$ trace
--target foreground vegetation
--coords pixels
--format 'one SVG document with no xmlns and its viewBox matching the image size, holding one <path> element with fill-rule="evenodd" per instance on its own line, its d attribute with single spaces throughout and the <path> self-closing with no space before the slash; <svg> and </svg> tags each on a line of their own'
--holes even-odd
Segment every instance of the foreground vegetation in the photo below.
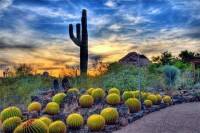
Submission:
<svg viewBox="0 0 200 133">
<path fill-rule="evenodd" d="M 188 58 L 188 52 L 183 51 L 180 58 L 176 58 L 171 55 L 171 53 L 167 52 L 162 53 L 162 54 L 154 59 L 155 62 L 148 66 L 141 68 L 141 87 L 143 91 L 147 91 L 154 92 L 160 89 L 170 90 L 200 88 L 200 84 L 198 82 L 200 81 L 200 77 L 197 77 L 197 82 L 195 83 L 193 79 L 193 66 L 189 62 L 192 58 Z M 26 67 L 29 69 L 24 69 L 25 65 L 19 65 L 17 68 L 15 65 L 16 76 L 7 77 L 0 80 L 0 99 L 2 104 L 0 108 L 10 105 L 21 104 L 27 105 L 30 101 L 30 95 L 38 94 L 42 91 L 48 90 L 53 88 L 53 80 L 56 77 L 43 77 L 39 75 L 34 75 L 30 74 L 31 70 L 30 66 Z M 87 89 L 93 87 L 100 87 L 104 89 L 108 89 L 114 87 L 118 88 L 121 90 L 138 90 L 138 67 L 132 66 L 124 65 L 118 62 L 113 63 L 106 65 L 101 62 L 97 69 L 103 74 L 94 77 L 90 76 L 83 82 L 81 82 L 81 78 L 78 76 L 72 77 L 68 77 L 70 84 L 74 87 L 80 89 Z M 61 77 L 56 79 L 61 83 Z M 108 70 L 106 71 L 101 71 L 103 66 L 103 70 Z M 185 54 L 186 52 L 186 56 L 182 56 Z M 196 55 L 192 53 L 192 56 Z M 200 71 L 198 68 L 197 72 Z M 189 51 L 189 55 L 191 54 Z"/>
</svg>

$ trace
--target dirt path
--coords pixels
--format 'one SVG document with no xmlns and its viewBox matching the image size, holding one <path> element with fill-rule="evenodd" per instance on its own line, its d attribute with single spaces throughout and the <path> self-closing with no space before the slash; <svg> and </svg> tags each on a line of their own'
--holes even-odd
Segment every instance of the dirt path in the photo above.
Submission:
<svg viewBox="0 0 200 133">
<path fill-rule="evenodd" d="M 120 130 L 119 130 L 114 133 L 200 133 L 200 102 L 196 102 L 192 103 L 185 103 L 178 105 L 174 105 L 172 106 L 150 114 L 145 116 L 142 118 L 125 127 Z"/>
</svg>

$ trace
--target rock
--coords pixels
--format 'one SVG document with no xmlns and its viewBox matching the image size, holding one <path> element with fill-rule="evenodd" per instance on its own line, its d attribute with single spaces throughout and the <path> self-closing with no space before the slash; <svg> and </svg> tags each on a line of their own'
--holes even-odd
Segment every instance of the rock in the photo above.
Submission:
<svg viewBox="0 0 200 133">
<path fill-rule="evenodd" d="M 39 118 L 39 113 L 36 111 L 31 111 L 33 112 L 29 112 L 28 115 L 28 119 Z"/>
<path fill-rule="evenodd" d="M 189 93 L 185 93 L 183 96 L 183 97 L 185 100 L 185 102 L 194 102 L 195 100 L 195 96 L 193 94 Z"/>
<path fill-rule="evenodd" d="M 55 94 L 56 94 L 61 91 L 61 88 L 59 87 L 59 83 L 57 79 L 54 79 L 53 83 L 53 87 Z"/>
<path fill-rule="evenodd" d="M 82 95 L 86 93 L 86 90 L 85 89 L 81 89 L 80 92 L 81 96 Z"/>
<path fill-rule="evenodd" d="M 180 104 L 186 100 L 181 96 L 179 95 L 177 96 L 172 96 L 173 104 Z"/>
<path fill-rule="evenodd" d="M 122 117 L 120 123 L 121 126 L 124 127 L 127 125 L 128 125 L 128 120 L 126 119 L 128 118 Z"/>
<path fill-rule="evenodd" d="M 79 107 L 79 103 L 78 102 L 79 96 L 75 93 L 69 93 L 71 94 L 67 94 L 66 97 L 65 96 L 61 104 L 61 112 L 65 114 L 68 114 L 73 113 L 78 111 Z"/>
<path fill-rule="evenodd" d="M 53 116 L 52 115 L 52 119 L 55 120 L 53 121 L 60 120 L 65 122 L 67 117 L 67 115 L 62 113 L 58 113 L 60 114 L 57 114 Z"/>
<path fill-rule="evenodd" d="M 160 106 L 160 109 L 162 109 L 166 108 L 166 105 L 163 103 L 162 103 L 158 106 Z"/>
<path fill-rule="evenodd" d="M 66 91 L 71 88 L 72 88 L 69 81 L 68 81 L 67 77 L 64 77 L 62 81 L 62 86 L 65 91 Z"/>
<path fill-rule="evenodd" d="M 153 107 L 152 107 L 154 111 L 159 111 L 160 110 L 160 106 L 158 105 L 153 105 Z"/>
<path fill-rule="evenodd" d="M 124 105 L 120 107 L 119 110 L 119 116 L 127 116 L 129 113 L 129 108 L 126 106 Z"/>
</svg>

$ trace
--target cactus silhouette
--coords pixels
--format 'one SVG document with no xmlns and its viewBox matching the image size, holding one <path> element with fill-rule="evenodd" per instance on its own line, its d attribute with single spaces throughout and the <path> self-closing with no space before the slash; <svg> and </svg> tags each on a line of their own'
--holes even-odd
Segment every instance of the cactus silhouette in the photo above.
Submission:
<svg viewBox="0 0 200 133">
<path fill-rule="evenodd" d="M 69 35 L 71 39 L 76 45 L 80 47 L 80 64 L 81 76 L 86 75 L 87 75 L 88 59 L 88 40 L 87 23 L 87 12 L 84 8 L 82 11 L 82 15 L 81 22 L 82 29 L 80 27 L 80 23 L 76 24 L 76 37 L 74 36 L 73 31 L 73 25 L 71 24 L 69 24 Z M 82 34 L 81 35 L 81 30 L 82 30 Z"/>
</svg>

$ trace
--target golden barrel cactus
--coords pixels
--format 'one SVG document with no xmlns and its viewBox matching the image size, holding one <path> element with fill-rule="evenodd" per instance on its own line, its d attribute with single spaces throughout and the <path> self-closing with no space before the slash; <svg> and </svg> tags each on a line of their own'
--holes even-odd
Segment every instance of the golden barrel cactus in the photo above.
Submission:
<svg viewBox="0 0 200 133">
<path fill-rule="evenodd" d="M 82 95 L 79 99 L 79 103 L 81 107 L 86 108 L 92 107 L 92 106 L 94 102 L 94 100 L 92 96 L 88 94 L 84 94 L 86 95 Z"/>
<path fill-rule="evenodd" d="M 53 115 L 57 114 L 60 110 L 60 109 L 59 105 L 55 102 L 49 102 L 46 106 L 45 108 L 45 112 L 48 114 Z"/>
<path fill-rule="evenodd" d="M 134 94 L 135 98 L 139 99 L 139 91 L 132 91 Z M 144 98 L 144 94 L 145 93 L 141 92 L 141 98 Z"/>
<path fill-rule="evenodd" d="M 159 94 L 156 95 L 157 99 L 157 104 L 159 105 L 162 101 L 162 96 Z"/>
<path fill-rule="evenodd" d="M 172 100 L 170 96 L 166 96 L 163 98 L 163 102 L 166 103 L 172 103 Z"/>
<path fill-rule="evenodd" d="M 94 89 L 95 88 L 91 88 L 87 90 L 87 92 L 90 96 L 91 94 Z"/>
<path fill-rule="evenodd" d="M 150 100 L 146 100 L 142 103 L 145 104 L 148 108 L 152 107 L 152 101 Z"/>
<path fill-rule="evenodd" d="M 67 93 L 74 93 L 79 94 L 79 90 L 76 88 L 72 88 L 68 90 Z"/>
<path fill-rule="evenodd" d="M 156 95 L 152 94 L 148 96 L 147 99 L 147 100 L 151 100 L 154 105 L 157 104 L 157 99 Z"/>
<path fill-rule="evenodd" d="M 120 97 L 120 91 L 116 88 L 111 88 L 110 90 L 109 88 L 108 94 L 110 94 L 114 93 L 119 95 Z"/>
<path fill-rule="evenodd" d="M 47 125 L 42 121 L 38 119 L 30 119 L 20 124 L 14 131 L 14 133 L 49 133 L 49 129 Z"/>
<path fill-rule="evenodd" d="M 123 101 L 125 101 L 129 99 L 130 98 L 134 98 L 135 96 L 133 92 L 131 91 L 124 91 L 124 94 L 123 92 L 122 97 Z"/>
<path fill-rule="evenodd" d="M 67 118 L 66 122 L 69 128 L 76 129 L 77 129 L 81 128 L 84 123 L 84 119 L 83 119 L 82 115 L 81 115 L 77 113 L 72 113 L 74 114 L 70 114 Z"/>
<path fill-rule="evenodd" d="M 141 102 L 136 98 L 129 98 L 125 103 L 125 105 L 127 105 L 131 113 L 137 112 L 141 110 Z"/>
<path fill-rule="evenodd" d="M 48 126 L 53 122 L 53 120 L 45 116 L 38 118 L 42 121 Z"/>
<path fill-rule="evenodd" d="M 28 108 L 28 112 L 35 111 L 40 112 L 42 108 L 41 104 L 38 102 L 31 102 L 33 103 L 29 104 Z"/>
<path fill-rule="evenodd" d="M 96 88 L 98 89 L 94 89 L 92 92 L 91 96 L 95 99 L 100 98 L 104 98 L 105 94 L 104 90 L 100 88 Z"/>
<path fill-rule="evenodd" d="M 62 101 L 66 95 L 65 93 L 59 93 L 55 95 L 54 95 L 52 99 L 52 102 L 56 102 L 58 105 L 61 105 Z"/>
<path fill-rule="evenodd" d="M 143 94 L 143 98 L 146 99 L 147 99 L 148 96 L 152 94 L 149 92 L 144 92 Z"/>
<path fill-rule="evenodd" d="M 107 103 L 114 106 L 118 105 L 120 102 L 120 96 L 118 94 L 112 93 L 110 94 L 106 97 L 106 99 Z"/>
<path fill-rule="evenodd" d="M 103 109 L 100 114 L 102 116 L 103 116 L 106 122 L 106 124 L 115 124 L 117 121 L 119 117 L 119 115 L 116 109 L 109 107 L 104 109 Z"/>
<path fill-rule="evenodd" d="M 19 125 L 20 125 L 22 121 L 21 118 L 17 117 L 11 117 L 7 119 L 3 122 L 2 126 L 2 130 L 3 128 L 4 133 L 13 133 L 14 129 Z"/>
<path fill-rule="evenodd" d="M 55 121 L 49 125 L 49 133 L 66 133 L 66 124 L 65 126 L 64 122 L 60 121 Z"/>
<path fill-rule="evenodd" d="M 101 131 L 104 127 L 105 125 L 105 121 L 104 117 L 100 115 L 95 114 L 93 115 L 92 115 L 88 118 L 87 123 L 88 128 L 92 131 L 97 132 Z"/>
<path fill-rule="evenodd" d="M 11 106 L 6 108 L 1 112 L 0 119 L 1 117 L 1 122 L 2 122 L 8 118 L 16 116 L 16 117 L 20 117 L 21 118 L 22 117 L 22 113 L 20 109 L 14 106 Z"/>
</svg>

